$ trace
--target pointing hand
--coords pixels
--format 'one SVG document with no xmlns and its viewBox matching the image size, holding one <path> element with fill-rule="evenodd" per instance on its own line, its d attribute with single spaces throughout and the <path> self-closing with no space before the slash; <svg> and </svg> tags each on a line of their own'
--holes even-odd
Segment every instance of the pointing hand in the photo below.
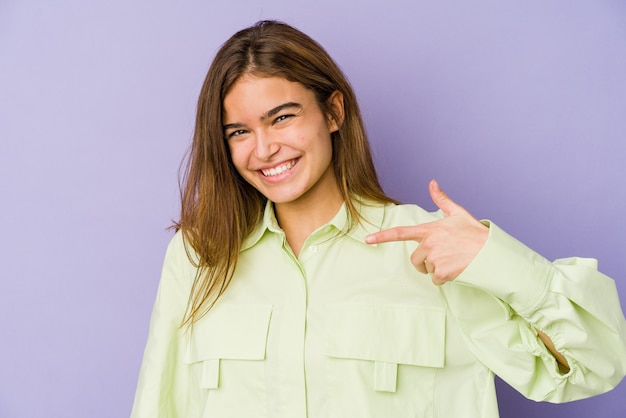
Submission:
<svg viewBox="0 0 626 418">
<path fill-rule="evenodd" d="M 488 235 L 488 228 L 481 223 L 462 207 L 456 203 L 444 192 L 439 187 L 437 181 L 433 180 L 429 183 L 429 190 L 432 200 L 444 213 L 444 218 L 433 222 L 412 226 L 399 226 L 368 235 L 365 240 L 367 244 L 375 244 L 388 242 L 413 240 L 420 244 L 411 256 L 411 261 L 417 270 L 425 274 L 432 274 L 432 282 L 439 285 L 457 278 L 472 261 L 486 242 Z"/>
</svg>

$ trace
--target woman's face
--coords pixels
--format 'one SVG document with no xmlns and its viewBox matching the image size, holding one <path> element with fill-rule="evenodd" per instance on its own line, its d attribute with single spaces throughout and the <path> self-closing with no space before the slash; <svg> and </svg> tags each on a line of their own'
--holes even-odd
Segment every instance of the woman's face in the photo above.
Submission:
<svg viewBox="0 0 626 418">
<path fill-rule="evenodd" d="M 306 201 L 316 202 L 315 197 L 325 197 L 338 195 L 338 189 L 332 166 L 332 148 L 331 133 L 338 129 L 337 123 L 322 112 L 312 91 L 300 84 L 278 77 L 259 77 L 244 74 L 232 87 L 224 99 L 223 125 L 234 166 L 244 179 L 277 205 Z M 343 99 L 337 91 L 330 99 L 331 106 L 342 106 Z"/>
</svg>

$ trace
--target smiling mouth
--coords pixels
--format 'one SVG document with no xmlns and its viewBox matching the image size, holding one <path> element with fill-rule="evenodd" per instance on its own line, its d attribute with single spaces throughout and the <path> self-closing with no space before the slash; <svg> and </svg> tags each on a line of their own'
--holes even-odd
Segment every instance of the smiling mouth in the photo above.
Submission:
<svg viewBox="0 0 626 418">
<path fill-rule="evenodd" d="M 262 174 L 266 177 L 271 177 L 279 175 L 289 170 L 296 164 L 297 160 L 295 159 L 290 161 L 272 168 L 260 170 Z"/>
</svg>

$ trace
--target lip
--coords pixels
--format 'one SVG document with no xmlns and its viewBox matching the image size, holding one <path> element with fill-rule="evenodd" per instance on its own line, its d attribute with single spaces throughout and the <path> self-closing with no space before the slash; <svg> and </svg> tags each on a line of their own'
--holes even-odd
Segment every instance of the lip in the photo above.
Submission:
<svg viewBox="0 0 626 418">
<path fill-rule="evenodd" d="M 256 170 L 260 178 L 265 182 L 271 183 L 275 183 L 279 182 L 292 175 L 295 167 L 299 164 L 300 157 L 282 162 L 268 167 L 264 167 Z M 276 171 L 280 171 L 277 174 Z"/>
</svg>

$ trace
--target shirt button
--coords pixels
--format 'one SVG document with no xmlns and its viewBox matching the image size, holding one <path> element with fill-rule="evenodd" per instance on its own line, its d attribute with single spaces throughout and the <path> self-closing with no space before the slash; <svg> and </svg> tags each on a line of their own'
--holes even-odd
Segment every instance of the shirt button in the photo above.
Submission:
<svg viewBox="0 0 626 418">
<path fill-rule="evenodd" d="M 315 253 L 317 252 L 318 248 L 318 247 L 314 245 L 310 247 L 310 252 Z"/>
</svg>

